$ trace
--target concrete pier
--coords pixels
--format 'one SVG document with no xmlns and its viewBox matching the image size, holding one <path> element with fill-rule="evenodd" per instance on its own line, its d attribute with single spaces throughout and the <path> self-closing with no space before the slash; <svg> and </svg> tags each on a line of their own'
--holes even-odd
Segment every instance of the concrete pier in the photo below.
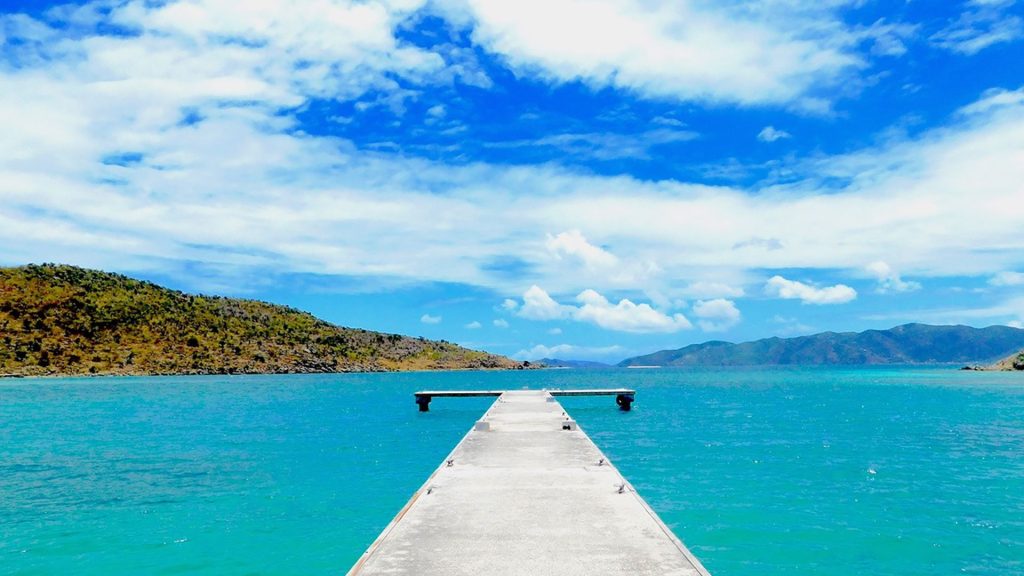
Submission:
<svg viewBox="0 0 1024 576">
<path fill-rule="evenodd" d="M 350 571 L 348 575 L 527 575 L 532 576 L 615 575 L 708 576 L 707 571 L 671 532 L 548 391 L 505 391 L 391 522 Z"/>
</svg>

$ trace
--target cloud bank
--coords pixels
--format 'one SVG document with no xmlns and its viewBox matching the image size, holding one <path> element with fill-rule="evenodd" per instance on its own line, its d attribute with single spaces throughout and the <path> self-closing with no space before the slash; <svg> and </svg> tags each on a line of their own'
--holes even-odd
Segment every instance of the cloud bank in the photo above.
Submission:
<svg viewBox="0 0 1024 576">
<path fill-rule="evenodd" d="M 564 344 L 550 346 L 538 344 L 526 349 L 520 350 L 511 357 L 516 359 L 533 361 L 545 358 L 562 359 L 609 361 L 613 358 L 620 358 L 626 354 L 626 350 L 622 346 L 616 345 L 601 347 L 593 347 Z"/>
<path fill-rule="evenodd" d="M 634 2 L 626 0 L 554 0 L 509 3 L 503 0 L 452 0 L 438 3 L 447 17 L 472 28 L 473 42 L 502 57 L 518 73 L 564 82 L 581 80 L 596 88 L 613 87 L 630 90 L 651 97 L 746 104 L 787 103 L 813 108 L 822 106 L 815 87 L 830 86 L 866 65 L 856 49 L 865 37 L 842 23 L 837 11 L 851 2 L 788 2 L 756 1 L 742 4 L 685 0 Z M 564 24 L 572 22 L 573 34 L 566 34 Z"/>
<path fill-rule="evenodd" d="M 589 323 L 610 330 L 637 333 L 669 333 L 692 328 L 690 321 L 681 313 L 667 314 L 656 310 L 646 303 L 637 304 L 628 299 L 622 299 L 616 304 L 611 303 L 608 299 L 592 289 L 583 290 L 576 298 L 578 305 L 562 304 L 553 299 L 548 293 L 538 286 L 533 285 L 523 295 L 523 302 L 516 313 L 521 317 L 533 320 L 570 320 Z"/>
<path fill-rule="evenodd" d="M 485 287 L 503 296 L 524 294 L 518 314 L 527 319 L 580 321 L 613 330 L 669 333 L 690 328 L 690 320 L 664 304 L 686 297 L 706 302 L 741 297 L 757 278 L 795 268 L 862 278 L 867 263 L 886 262 L 890 272 L 875 276 L 893 292 L 913 286 L 890 270 L 915 278 L 994 274 L 1019 268 L 1024 247 L 1024 88 L 996 87 L 947 119 L 946 125 L 845 153 L 798 160 L 785 166 L 789 178 L 743 187 L 588 172 L 559 165 L 509 165 L 470 161 L 457 165 L 361 149 L 344 138 L 309 134 L 299 118 L 304 108 L 324 99 L 387 107 L 397 113 L 426 86 L 480 81 L 446 51 L 425 49 L 400 40 L 397 28 L 425 7 L 422 2 L 314 2 L 309 10 L 294 10 L 288 2 L 268 1 L 251 14 L 223 1 L 153 3 L 134 1 L 63 8 L 42 19 L 4 15 L 0 103 L 0 244 L 5 262 L 64 261 L 117 270 L 177 270 L 198 263 L 259 276 L 267 270 L 373 278 L 381 285 L 446 282 Z M 739 15 L 735 4 L 594 2 L 594 19 L 575 18 L 584 5 L 558 0 L 543 6 L 580 24 L 580 45 L 565 43 L 550 29 L 528 25 L 541 7 L 480 0 L 431 7 L 472 29 L 473 40 L 531 78 L 614 87 L 643 96 L 752 105 L 811 106 L 817 85 L 845 79 L 864 65 L 855 48 L 866 36 L 843 25 L 835 15 L 845 2 L 791 3 L 780 13 L 760 1 Z M 777 276 L 767 286 L 771 295 L 822 304 L 853 300 L 856 290 L 830 277 L 823 288 Z M 701 304 L 707 317 L 686 313 L 710 327 L 727 324 L 731 312 L 725 304 Z M 556 302 L 539 285 L 556 294 L 580 294 L 573 303 Z"/>
</svg>

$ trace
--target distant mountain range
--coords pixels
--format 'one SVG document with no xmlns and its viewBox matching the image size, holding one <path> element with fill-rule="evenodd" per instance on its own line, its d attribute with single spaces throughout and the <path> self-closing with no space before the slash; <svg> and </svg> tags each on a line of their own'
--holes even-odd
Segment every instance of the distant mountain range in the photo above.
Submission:
<svg viewBox="0 0 1024 576">
<path fill-rule="evenodd" d="M 299 310 L 258 301 L 186 294 L 120 275 L 63 265 L 32 265 L 14 268 L 0 268 L 0 376 L 104 374 L 208 374 L 331 372 L 451 369 L 501 369 L 524 368 L 524 364 L 499 356 L 463 348 L 452 343 L 336 326 Z"/>
<path fill-rule="evenodd" d="M 609 368 L 612 366 L 605 363 L 581 360 L 566 360 L 560 359 L 545 358 L 536 362 L 542 364 L 546 367 L 553 368 L 569 368 L 584 369 Z"/>
<path fill-rule="evenodd" d="M 830 332 L 792 338 L 770 338 L 737 344 L 721 341 L 713 341 L 672 350 L 665 350 L 624 360 L 617 366 L 739 366 L 770 365 L 869 365 L 892 364 L 986 364 L 1008 357 L 1024 348 L 1024 330 L 1005 326 L 993 326 L 979 329 L 967 326 L 937 326 L 922 324 L 907 324 L 890 329 L 840 333 Z"/>
</svg>

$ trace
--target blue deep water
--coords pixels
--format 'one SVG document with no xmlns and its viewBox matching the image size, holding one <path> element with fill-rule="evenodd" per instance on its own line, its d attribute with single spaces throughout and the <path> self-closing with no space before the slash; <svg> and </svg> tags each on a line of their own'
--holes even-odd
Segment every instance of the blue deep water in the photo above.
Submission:
<svg viewBox="0 0 1024 576">
<path fill-rule="evenodd" d="M 435 399 L 428 414 L 417 413 L 411 392 L 421 388 L 634 387 L 639 391 L 632 413 L 618 412 L 611 398 L 562 398 L 564 406 L 715 576 L 794 574 L 862 575 L 1024 574 L 1024 375 L 915 368 L 805 369 L 639 370 L 415 373 L 392 374 L 0 380 L 0 575 L 100 574 L 278 575 L 343 574 L 488 406 L 491 399 Z"/>
</svg>

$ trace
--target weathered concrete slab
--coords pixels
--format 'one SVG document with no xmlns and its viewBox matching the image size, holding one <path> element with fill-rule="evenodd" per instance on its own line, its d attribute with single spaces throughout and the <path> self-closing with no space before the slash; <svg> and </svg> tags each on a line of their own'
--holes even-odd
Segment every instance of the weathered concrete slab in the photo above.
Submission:
<svg viewBox="0 0 1024 576">
<path fill-rule="evenodd" d="M 512 391 L 503 393 L 482 418 L 488 429 L 471 430 L 350 571 L 350 575 L 596 575 L 707 575 L 706 571 L 659 519 L 582 430 L 562 430 L 567 414 L 545 391 Z"/>
</svg>

